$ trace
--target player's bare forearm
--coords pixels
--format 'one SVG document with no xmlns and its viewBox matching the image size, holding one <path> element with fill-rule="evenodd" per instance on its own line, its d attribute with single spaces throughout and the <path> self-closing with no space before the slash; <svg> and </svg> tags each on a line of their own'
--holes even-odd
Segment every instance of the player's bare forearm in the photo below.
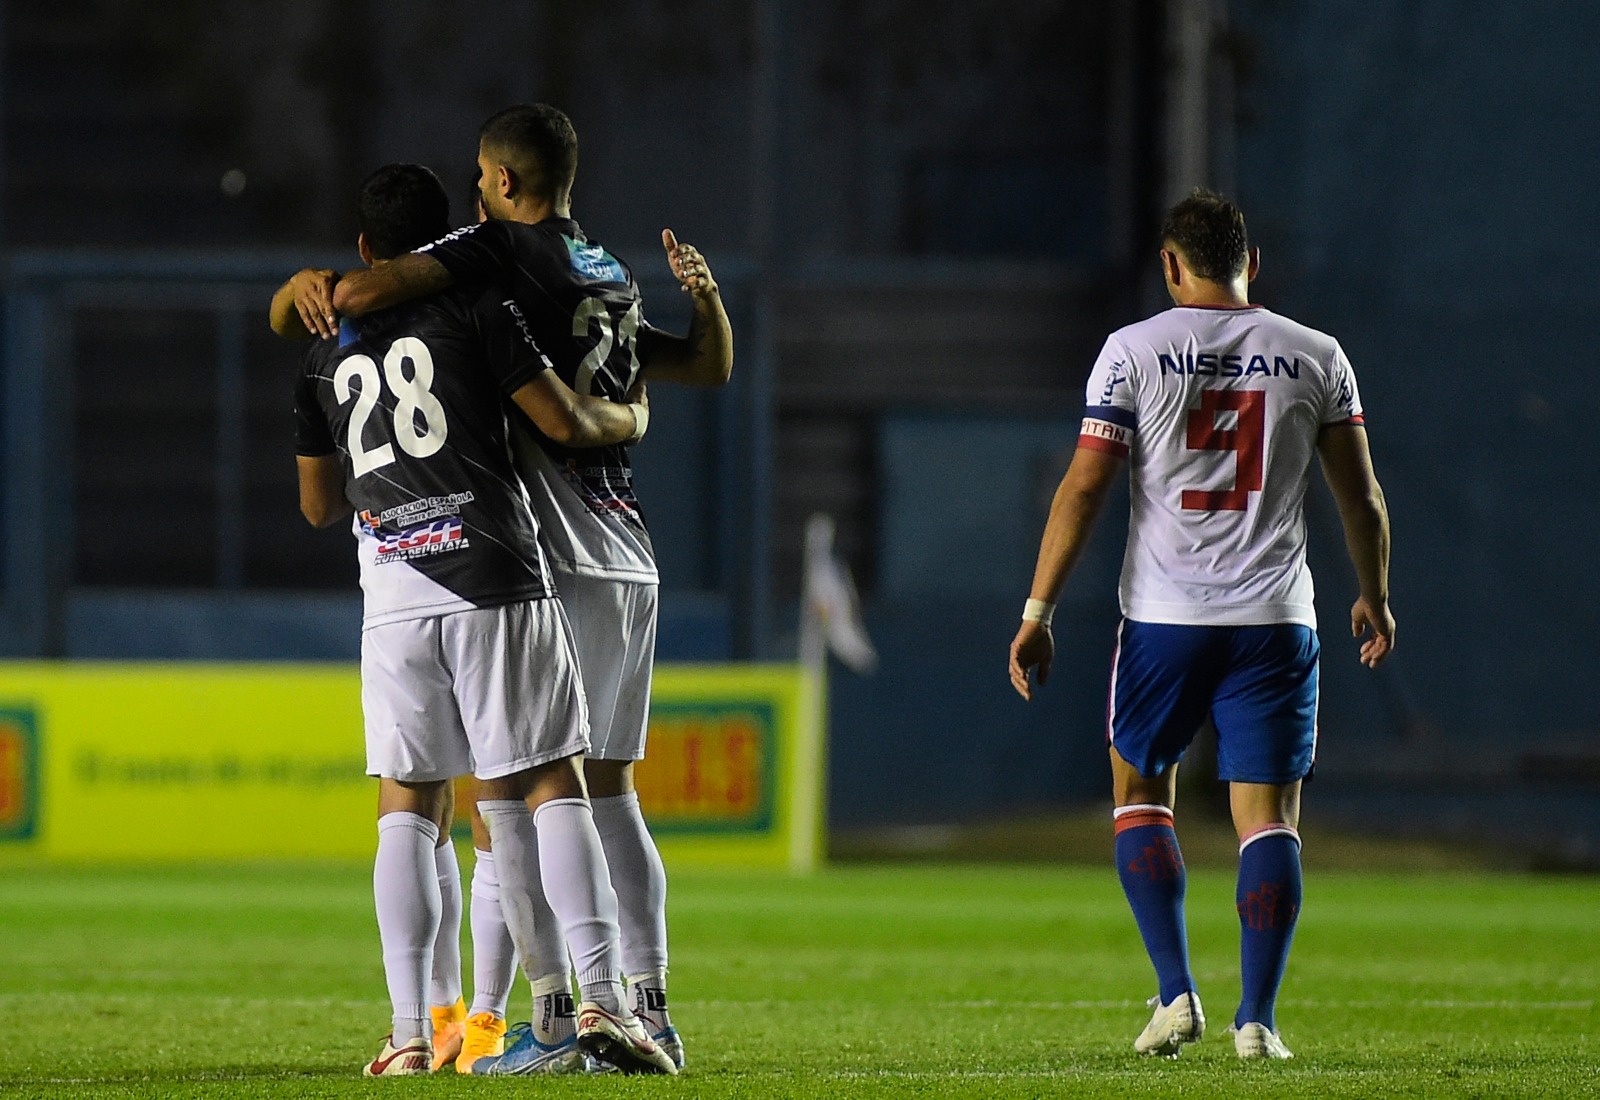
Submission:
<svg viewBox="0 0 1600 1100">
<path fill-rule="evenodd" d="M 1030 598 L 1052 606 L 1085 547 L 1111 486 L 1122 468 L 1122 458 L 1080 446 L 1056 492 L 1040 548 Z M 1009 651 L 1009 678 L 1017 693 L 1031 702 L 1032 690 L 1031 673 L 1041 687 L 1047 682 L 1054 653 L 1053 638 L 1046 615 L 1039 617 L 1030 614 L 1020 625 Z"/>
<path fill-rule="evenodd" d="M 298 341 L 310 338 L 311 334 L 302 321 L 295 307 L 293 286 L 287 281 L 275 293 L 269 309 L 269 323 L 273 332 L 281 338 Z"/>
<path fill-rule="evenodd" d="M 733 336 L 729 319 L 718 293 L 713 291 L 709 294 L 696 294 L 694 314 L 687 337 L 652 331 L 642 351 L 650 380 L 700 386 L 722 386 L 730 380 L 733 363 Z"/>
<path fill-rule="evenodd" d="M 625 405 L 590 396 L 575 395 L 577 403 L 573 418 L 575 427 L 566 445 L 577 448 L 583 448 L 635 441 L 640 422 L 631 405 Z"/>
<path fill-rule="evenodd" d="M 1030 597 L 1053 604 L 1080 558 L 1111 487 L 1122 466 L 1122 459 L 1103 452 L 1079 447 L 1055 494 L 1040 549 Z"/>
<path fill-rule="evenodd" d="M 369 268 L 350 272 L 340 279 L 333 292 L 333 306 L 340 315 L 359 316 L 446 289 L 453 284 L 453 278 L 443 264 L 424 253 L 408 253 Z"/>
<path fill-rule="evenodd" d="M 1385 499 L 1380 486 L 1374 481 L 1371 495 L 1340 509 L 1347 547 L 1357 576 L 1360 594 L 1373 603 L 1387 603 L 1389 596 L 1390 529 Z"/>
<path fill-rule="evenodd" d="M 1353 425 L 1335 425 L 1323 429 L 1318 442 L 1318 450 L 1325 478 L 1338 508 L 1347 545 L 1363 598 L 1380 603 L 1387 603 L 1390 535 L 1385 497 L 1374 473 L 1365 428 Z"/>
<path fill-rule="evenodd" d="M 1341 509 L 1347 547 L 1356 571 L 1361 594 L 1351 608 L 1352 637 L 1363 639 L 1359 653 L 1360 662 L 1374 669 L 1389 656 L 1395 644 L 1396 624 L 1388 603 L 1388 578 L 1390 538 L 1387 511 L 1381 488 L 1374 482 L 1372 496 L 1348 511 Z"/>
<path fill-rule="evenodd" d="M 549 369 L 511 394 L 513 401 L 544 435 L 563 446 L 581 449 L 631 441 L 639 436 L 640 416 L 631 405 L 575 393 Z M 642 389 L 637 394 L 637 404 L 645 405 Z"/>
<path fill-rule="evenodd" d="M 733 337 L 730 321 L 718 290 L 714 288 L 707 292 L 694 292 L 694 312 L 688 336 L 691 365 L 697 384 L 721 386 L 729 381 L 733 365 Z"/>
<path fill-rule="evenodd" d="M 300 506 L 303 515 L 314 527 L 325 528 L 350 515 L 353 509 L 344 492 L 344 472 L 342 463 L 336 455 L 318 456 L 303 456 L 297 456 Z"/>
<path fill-rule="evenodd" d="M 1373 471 L 1365 428 L 1354 425 L 1336 425 L 1324 429 L 1317 444 L 1325 478 L 1338 508 L 1348 549 L 1361 591 L 1351 610 L 1352 636 L 1365 639 L 1360 648 L 1360 661 L 1373 669 L 1385 660 L 1395 644 L 1395 621 L 1388 606 L 1389 584 L 1390 529 L 1385 497 Z"/>
</svg>

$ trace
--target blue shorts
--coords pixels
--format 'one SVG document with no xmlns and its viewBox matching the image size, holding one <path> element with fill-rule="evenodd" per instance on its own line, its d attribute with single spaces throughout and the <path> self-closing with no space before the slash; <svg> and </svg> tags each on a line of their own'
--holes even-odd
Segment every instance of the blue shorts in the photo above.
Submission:
<svg viewBox="0 0 1600 1100">
<path fill-rule="evenodd" d="M 1320 645 L 1315 631 L 1305 625 L 1199 626 L 1123 621 L 1119 628 L 1108 706 L 1108 739 L 1121 757 L 1147 778 L 1159 775 L 1178 762 L 1209 714 L 1218 730 L 1218 777 L 1226 781 L 1281 784 L 1303 779 L 1311 769 L 1315 749 Z"/>
</svg>

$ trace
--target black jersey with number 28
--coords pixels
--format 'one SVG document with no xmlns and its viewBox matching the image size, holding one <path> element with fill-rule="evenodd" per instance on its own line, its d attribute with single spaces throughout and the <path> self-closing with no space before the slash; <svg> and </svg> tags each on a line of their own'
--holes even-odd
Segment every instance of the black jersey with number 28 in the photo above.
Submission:
<svg viewBox="0 0 1600 1100">
<path fill-rule="evenodd" d="M 297 452 L 304 456 L 340 455 L 345 469 L 345 494 L 354 507 L 367 626 L 552 595 L 553 589 L 523 485 L 511 465 L 505 397 L 549 367 L 523 330 L 508 295 L 480 283 L 342 323 L 338 340 L 317 341 L 306 355 L 296 390 Z"/>
</svg>

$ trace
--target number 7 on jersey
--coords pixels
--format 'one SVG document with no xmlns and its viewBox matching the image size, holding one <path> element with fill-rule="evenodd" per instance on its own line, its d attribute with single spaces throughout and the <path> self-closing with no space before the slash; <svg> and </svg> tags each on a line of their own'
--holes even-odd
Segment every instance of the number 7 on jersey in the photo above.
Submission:
<svg viewBox="0 0 1600 1100">
<path fill-rule="evenodd" d="M 1232 451 L 1236 460 L 1235 488 L 1223 490 L 1182 490 L 1181 507 L 1191 511 L 1243 511 L 1248 507 L 1250 493 L 1260 491 L 1263 483 L 1266 394 L 1260 390 L 1204 390 L 1201 395 L 1200 406 L 1188 413 L 1186 441 L 1189 450 Z M 1218 428 L 1218 413 L 1236 412 L 1236 427 Z"/>
</svg>

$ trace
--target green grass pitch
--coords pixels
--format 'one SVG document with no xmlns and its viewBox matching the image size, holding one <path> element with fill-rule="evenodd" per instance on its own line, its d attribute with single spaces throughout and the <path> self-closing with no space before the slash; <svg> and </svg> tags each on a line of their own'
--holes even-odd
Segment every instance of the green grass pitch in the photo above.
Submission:
<svg viewBox="0 0 1600 1100">
<path fill-rule="evenodd" d="M 726 874 L 677 874 L 672 883 L 674 1017 L 686 1036 L 690 1068 L 682 1079 L 430 1079 L 363 1082 L 358 1070 L 386 1030 L 387 1011 L 366 867 L 351 866 L 117 870 L 10 867 L 0 871 L 0 1094 L 34 1097 L 309 1097 L 495 1095 L 714 1097 L 1534 1097 L 1600 1095 L 1600 881 L 1471 873 L 1425 875 L 1318 872 L 1310 849 L 1305 910 L 1279 1011 L 1281 1032 L 1298 1057 L 1284 1064 L 1239 1064 L 1224 1033 L 1238 991 L 1231 873 L 1192 870 L 1189 909 L 1195 966 L 1211 1022 L 1206 1039 L 1174 1062 L 1141 1059 L 1130 1051 L 1154 983 L 1109 867 L 845 866 L 808 879 Z M 513 1017 L 527 1009 L 525 985 L 513 999 Z"/>
</svg>

